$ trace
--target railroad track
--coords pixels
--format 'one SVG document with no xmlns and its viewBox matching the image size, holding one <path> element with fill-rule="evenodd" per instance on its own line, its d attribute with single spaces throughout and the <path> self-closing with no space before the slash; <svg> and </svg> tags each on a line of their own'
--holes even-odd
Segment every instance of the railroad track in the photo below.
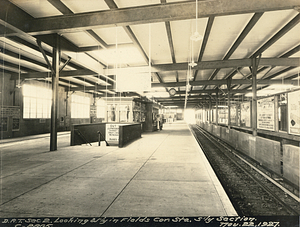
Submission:
<svg viewBox="0 0 300 227">
<path fill-rule="evenodd" d="M 224 143 L 220 143 L 218 139 L 201 128 L 197 125 L 190 125 L 191 130 L 202 149 L 215 172 L 226 192 L 237 212 L 241 216 L 281 216 L 292 215 L 290 216 L 300 215 L 300 207 L 299 198 L 292 195 L 282 188 L 277 186 L 267 177 L 245 160 L 234 152 L 233 149 Z"/>
</svg>

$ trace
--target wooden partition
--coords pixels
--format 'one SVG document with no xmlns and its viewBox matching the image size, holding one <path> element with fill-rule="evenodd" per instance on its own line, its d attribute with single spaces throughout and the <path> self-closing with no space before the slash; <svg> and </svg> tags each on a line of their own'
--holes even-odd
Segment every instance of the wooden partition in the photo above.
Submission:
<svg viewBox="0 0 300 227">
<path fill-rule="evenodd" d="M 141 124 L 138 123 L 136 124 L 120 125 L 119 128 L 119 147 L 123 147 L 126 144 L 132 141 L 141 137 L 142 129 L 142 128 Z"/>
<path fill-rule="evenodd" d="M 141 123 L 130 123 L 126 124 L 120 123 L 94 123 L 90 124 L 80 124 L 71 126 L 71 139 L 70 146 L 85 144 L 89 144 L 100 141 L 106 141 L 108 146 L 117 146 L 122 147 L 126 144 L 132 141 L 141 137 L 142 132 L 142 128 Z"/>
</svg>

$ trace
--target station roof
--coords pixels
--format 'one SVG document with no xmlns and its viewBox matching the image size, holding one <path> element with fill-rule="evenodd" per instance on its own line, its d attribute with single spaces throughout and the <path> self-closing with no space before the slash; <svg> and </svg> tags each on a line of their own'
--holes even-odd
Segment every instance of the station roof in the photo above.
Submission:
<svg viewBox="0 0 300 227">
<path fill-rule="evenodd" d="M 187 96 L 187 106 L 195 108 L 216 99 L 216 93 L 225 103 L 229 89 L 233 100 L 247 100 L 246 94 L 251 92 L 253 62 L 258 64 L 257 82 L 258 94 L 265 95 L 299 86 L 300 44 L 300 0 L 201 0 L 197 1 L 161 0 L 11 0 L 1 0 L 0 15 L 0 39 L 1 57 L 0 68 L 5 72 L 12 74 L 12 79 L 20 80 L 33 79 L 51 82 L 51 66 L 56 37 L 59 37 L 61 49 L 61 67 L 65 67 L 60 72 L 59 85 L 70 91 L 84 91 L 100 96 L 118 95 L 115 91 L 116 71 L 121 70 L 139 73 L 149 72 L 151 76 L 151 91 L 143 92 L 126 92 L 126 96 L 144 96 L 151 97 L 164 106 L 174 106 L 183 107 Z M 200 34 L 200 41 L 192 40 L 196 31 Z M 168 91 L 176 89 L 171 96 Z M 128 81 L 133 84 L 137 81 Z"/>
</svg>

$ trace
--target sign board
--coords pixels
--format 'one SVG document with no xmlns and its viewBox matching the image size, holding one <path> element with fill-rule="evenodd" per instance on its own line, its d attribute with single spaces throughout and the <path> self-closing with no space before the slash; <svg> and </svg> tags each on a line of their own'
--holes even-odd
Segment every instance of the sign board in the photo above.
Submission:
<svg viewBox="0 0 300 227">
<path fill-rule="evenodd" d="M 123 71 L 120 68 L 117 73 L 116 80 L 116 91 L 119 92 L 138 92 L 151 91 L 151 74 L 150 72 L 144 73 L 139 73 Z"/>
<path fill-rule="evenodd" d="M 232 124 L 236 124 L 237 109 L 236 105 L 231 105 L 230 108 L 230 123 Z"/>
<path fill-rule="evenodd" d="M 119 124 L 106 124 L 106 137 L 105 137 L 107 142 L 109 143 L 118 144 L 119 142 Z"/>
<path fill-rule="evenodd" d="M 261 99 L 257 101 L 257 128 L 266 130 L 270 130 L 274 131 L 275 129 L 275 112 L 274 97 L 271 97 L 267 98 Z"/>
<path fill-rule="evenodd" d="M 240 125 L 242 126 L 251 127 L 250 113 L 251 109 L 250 106 L 250 102 L 246 102 L 241 104 L 241 111 L 240 109 L 241 118 L 240 116 L 241 120 Z"/>
<path fill-rule="evenodd" d="M 3 117 L 1 118 L 0 119 L 0 131 L 8 131 L 8 117 Z"/>
<path fill-rule="evenodd" d="M 218 119 L 219 117 L 218 123 L 223 124 L 228 124 L 228 108 L 221 108 L 223 109 L 218 109 Z"/>
<path fill-rule="evenodd" d="M 1 109 L 1 117 L 9 117 L 20 118 L 20 107 L 18 106 L 2 106 Z"/>
<path fill-rule="evenodd" d="M 290 134 L 300 135 L 300 91 L 298 91 L 294 92 L 288 93 L 288 129 Z"/>
<path fill-rule="evenodd" d="M 13 118 L 12 131 L 19 131 L 20 127 L 20 119 L 18 118 Z"/>
</svg>

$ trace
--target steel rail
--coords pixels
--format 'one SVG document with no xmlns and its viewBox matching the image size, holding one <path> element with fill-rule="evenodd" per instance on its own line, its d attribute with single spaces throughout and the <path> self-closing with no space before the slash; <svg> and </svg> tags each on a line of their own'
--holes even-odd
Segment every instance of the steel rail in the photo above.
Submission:
<svg viewBox="0 0 300 227">
<path fill-rule="evenodd" d="M 290 212 L 296 215 L 299 215 L 299 212 L 294 209 L 288 205 L 283 201 L 272 191 L 259 180 L 244 167 L 238 163 L 231 157 L 225 152 L 221 150 L 225 149 L 229 151 L 233 153 L 232 154 L 236 156 L 229 147 L 224 144 L 220 143 L 220 140 L 215 137 L 204 130 L 197 125 L 195 125 L 196 129 L 201 133 L 219 149 L 228 159 L 240 169 L 248 176 L 254 181 L 272 197 Z M 249 163 L 241 157 L 238 157 L 238 158 L 245 162 L 247 165 L 251 163 Z M 254 167 L 253 165 L 249 165 L 252 169 L 257 170 L 257 168 L 252 168 Z M 261 172 L 257 172 L 260 174 L 264 177 L 266 175 L 262 175 Z M 201 144 L 202 143 L 198 140 L 196 141 Z M 295 196 L 290 196 L 294 199 L 295 199 Z M 280 188 L 282 191 L 282 185 Z M 300 201 L 297 198 L 296 201 Z M 278 187 L 279 186 L 275 184 L 275 186 L 277 186 Z M 286 193 L 286 190 L 283 191 Z M 201 147 L 202 148 L 203 148 L 202 144 Z M 265 179 L 269 180 L 268 178 Z M 270 181 L 270 182 L 274 183 L 271 181 Z"/>
</svg>

